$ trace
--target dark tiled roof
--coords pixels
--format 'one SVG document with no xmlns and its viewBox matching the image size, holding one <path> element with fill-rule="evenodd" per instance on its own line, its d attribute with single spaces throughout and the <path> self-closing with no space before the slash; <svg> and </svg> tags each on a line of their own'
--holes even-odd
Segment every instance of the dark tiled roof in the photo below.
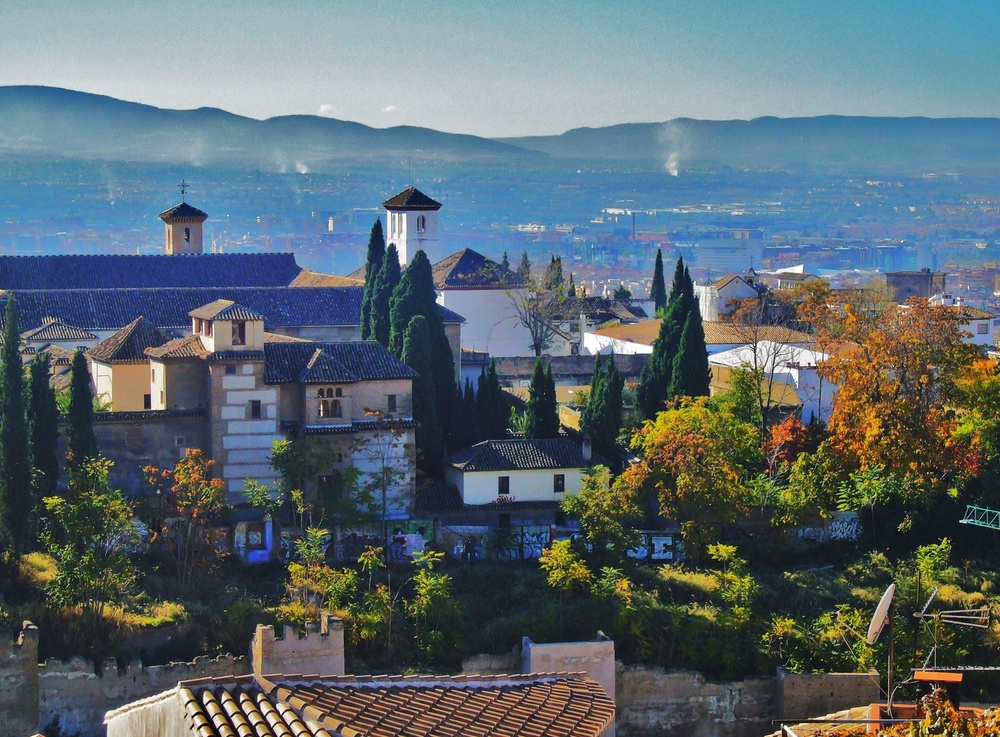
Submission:
<svg viewBox="0 0 1000 737">
<path fill-rule="evenodd" d="M 146 349 L 144 354 L 152 358 L 161 359 L 195 358 L 205 359 L 210 355 L 203 345 L 198 335 L 191 335 L 186 337 L 172 340 L 160 346 Z"/>
<path fill-rule="evenodd" d="M 194 220 L 203 221 L 208 218 L 208 214 L 201 210 L 192 206 L 186 202 L 182 202 L 161 213 L 158 217 L 165 221 L 169 219 L 178 220 Z"/>
<path fill-rule="evenodd" d="M 271 254 L 196 254 L 174 255 L 84 255 L 0 256 L 0 289 L 22 290 L 103 289 L 184 287 L 285 287 L 297 278 L 302 269 L 296 263 L 293 253 Z"/>
<path fill-rule="evenodd" d="M 216 319 L 242 321 L 263 321 L 262 316 L 231 300 L 219 299 L 189 312 L 190 317 L 208 320 Z"/>
<path fill-rule="evenodd" d="M 383 202 L 383 207 L 388 209 L 431 210 L 437 210 L 441 208 L 441 204 L 411 186 L 402 192 Z"/>
<path fill-rule="evenodd" d="M 21 337 L 24 342 L 61 341 L 87 341 L 96 340 L 97 336 L 90 332 L 67 324 L 59 320 L 50 319 L 39 327 L 22 332 Z"/>
<path fill-rule="evenodd" d="M 532 470 L 570 468 L 580 468 L 600 464 L 606 465 L 607 461 L 595 454 L 590 461 L 584 460 L 580 444 L 567 438 L 488 440 L 454 453 L 447 459 L 447 463 L 468 472 L 483 471 Z"/>
<path fill-rule="evenodd" d="M 454 487 L 445 487 L 436 485 L 417 487 L 415 505 L 416 514 L 463 511 L 464 505 L 460 492 Z"/>
<path fill-rule="evenodd" d="M 311 435 L 355 434 L 362 432 L 375 431 L 385 426 L 377 420 L 355 420 L 350 423 L 322 425 L 306 425 L 293 421 L 281 422 L 281 431 L 289 433 Z M 392 421 L 393 428 L 410 429 L 417 427 L 416 421 L 411 418 L 405 418 L 395 417 Z"/>
<path fill-rule="evenodd" d="M 94 424 L 102 424 L 118 422 L 129 422 L 158 419 L 204 416 L 207 412 L 204 407 L 188 409 L 154 410 L 120 411 L 96 412 L 93 416 Z M 63 416 L 67 421 L 69 416 Z"/>
<path fill-rule="evenodd" d="M 88 352 L 92 359 L 108 363 L 144 363 L 148 361 L 148 357 L 144 351 L 148 348 L 156 348 L 168 342 L 168 337 L 150 321 L 141 316 L 94 347 Z"/>
<path fill-rule="evenodd" d="M 498 263 L 471 249 L 466 248 L 438 262 L 432 267 L 434 284 L 439 289 L 450 288 L 454 289 L 467 288 L 510 288 L 522 285 L 527 281 L 517 273 L 503 267 Z"/>
<path fill-rule="evenodd" d="M 306 326 L 356 326 L 359 321 L 363 287 L 248 288 L 207 288 L 36 290 L 15 291 L 21 325 L 41 325 L 45 317 L 54 315 L 68 323 L 94 330 L 117 330 L 143 314 L 162 329 L 190 330 L 190 312 L 216 299 L 228 299 L 264 316 L 265 329 Z M 443 322 L 452 323 L 465 321 L 458 313 L 441 307 Z"/>
<path fill-rule="evenodd" d="M 418 375 L 376 341 L 352 341 L 332 343 L 264 343 L 265 367 L 264 382 L 269 383 L 351 383 L 364 380 L 412 378 Z"/>
<path fill-rule="evenodd" d="M 208 355 L 206 359 L 211 362 L 236 361 L 265 361 L 265 355 L 263 351 L 257 350 L 242 350 L 230 349 L 226 350 L 216 351 Z"/>
<path fill-rule="evenodd" d="M 178 706 L 195 736 L 212 737 L 217 735 L 311 737 L 333 737 L 340 734 L 361 737 L 430 737 L 434 735 L 491 735 L 505 737 L 520 735 L 573 735 L 577 737 L 599 737 L 613 724 L 616 706 L 597 682 L 582 674 L 542 673 L 522 675 L 480 676 L 363 676 L 321 677 L 283 676 L 211 678 L 182 682 L 177 687 Z M 172 698 L 167 694 L 153 699 Z"/>
</svg>

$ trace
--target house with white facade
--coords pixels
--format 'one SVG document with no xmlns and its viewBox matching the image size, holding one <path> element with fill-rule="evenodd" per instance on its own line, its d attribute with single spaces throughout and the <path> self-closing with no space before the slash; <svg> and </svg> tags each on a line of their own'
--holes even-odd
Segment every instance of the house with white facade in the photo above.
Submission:
<svg viewBox="0 0 1000 737">
<path fill-rule="evenodd" d="M 658 318 L 631 324 L 617 325 L 584 333 L 582 347 L 584 353 L 591 355 L 613 353 L 617 355 L 652 354 L 653 346 L 659 335 L 662 320 Z M 801 347 L 807 347 L 815 344 L 815 338 L 807 333 L 782 326 L 763 326 L 751 328 L 728 322 L 704 321 L 703 325 L 708 355 L 712 355 L 745 345 L 753 340 L 768 340 Z"/>
<path fill-rule="evenodd" d="M 484 441 L 453 454 L 446 460 L 445 473 L 446 484 L 457 489 L 465 506 L 508 505 L 515 503 L 549 503 L 555 506 L 561 503 L 566 494 L 578 494 L 585 469 L 593 465 L 608 463 L 593 454 L 588 440 L 582 444 L 568 438 L 534 439 L 512 438 Z"/>
<path fill-rule="evenodd" d="M 837 387 L 820 377 L 817 368 L 828 356 L 824 353 L 795 345 L 765 340 L 761 340 L 754 344 L 737 347 L 709 356 L 709 365 L 713 373 L 713 385 L 716 380 L 716 375 L 740 367 L 759 370 L 761 374 L 761 388 L 769 399 L 768 404 L 774 406 L 782 406 L 796 409 L 804 423 L 810 422 L 813 418 L 826 421 L 829 417 Z"/>
<path fill-rule="evenodd" d="M 694 285 L 694 291 L 703 321 L 718 321 L 720 316 L 731 314 L 733 304 L 738 301 L 759 297 L 758 289 L 750 277 L 737 275 L 728 275 L 708 285 Z"/>
</svg>

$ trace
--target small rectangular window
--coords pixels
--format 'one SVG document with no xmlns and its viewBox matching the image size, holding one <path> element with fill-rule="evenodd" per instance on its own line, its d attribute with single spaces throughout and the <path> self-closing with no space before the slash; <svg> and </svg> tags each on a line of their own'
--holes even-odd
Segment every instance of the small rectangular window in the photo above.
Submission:
<svg viewBox="0 0 1000 737">
<path fill-rule="evenodd" d="M 260 400 L 250 400 L 249 404 L 250 406 L 250 419 L 261 419 L 262 414 L 261 413 L 262 409 Z"/>
<path fill-rule="evenodd" d="M 234 321 L 232 324 L 232 345 L 245 345 L 246 339 L 246 329 L 245 322 L 241 321 Z"/>
<path fill-rule="evenodd" d="M 225 375 L 236 375 L 237 371 L 237 366 L 234 364 L 226 364 L 225 367 Z"/>
<path fill-rule="evenodd" d="M 147 410 L 151 409 L 151 394 L 144 394 L 143 399 L 143 409 Z"/>
<path fill-rule="evenodd" d="M 155 383 L 156 381 L 156 372 L 155 368 L 151 368 L 151 381 Z"/>
<path fill-rule="evenodd" d="M 164 391 L 160 390 L 160 403 L 165 406 L 165 400 Z"/>
<path fill-rule="evenodd" d="M 185 436 L 175 436 L 174 441 L 174 446 L 181 447 L 185 445 Z"/>
<path fill-rule="evenodd" d="M 510 491 L 510 476 L 499 476 L 498 479 L 498 495 L 508 495 Z"/>
<path fill-rule="evenodd" d="M 387 411 L 390 413 L 395 413 L 397 410 L 397 398 L 395 394 L 391 394 L 387 396 Z"/>
<path fill-rule="evenodd" d="M 977 326 L 977 334 L 984 335 L 982 334 L 987 334 L 989 325 L 985 323 L 978 323 Z"/>
<path fill-rule="evenodd" d="M 565 474 L 554 474 L 553 481 L 553 489 L 554 493 L 563 493 L 565 490 Z"/>
</svg>

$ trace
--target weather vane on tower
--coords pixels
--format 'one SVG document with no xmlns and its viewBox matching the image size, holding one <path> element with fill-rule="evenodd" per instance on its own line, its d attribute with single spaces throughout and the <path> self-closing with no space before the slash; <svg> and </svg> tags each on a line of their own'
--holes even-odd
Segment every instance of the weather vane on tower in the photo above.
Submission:
<svg viewBox="0 0 1000 737">
<path fill-rule="evenodd" d="M 185 181 L 187 180 L 182 178 L 182 182 L 178 185 L 177 185 L 181 192 L 182 202 L 185 202 L 185 195 L 190 185 Z"/>
</svg>

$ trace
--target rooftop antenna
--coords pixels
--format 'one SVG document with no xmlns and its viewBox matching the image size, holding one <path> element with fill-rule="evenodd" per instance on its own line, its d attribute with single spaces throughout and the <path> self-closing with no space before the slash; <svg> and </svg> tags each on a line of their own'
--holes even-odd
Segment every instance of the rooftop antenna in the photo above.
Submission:
<svg viewBox="0 0 1000 737">
<path fill-rule="evenodd" d="M 413 186 L 412 169 L 412 160 L 408 156 L 408 172 L 409 186 L 411 187 Z"/>
<path fill-rule="evenodd" d="M 186 179 L 182 178 L 182 182 L 176 186 L 180 189 L 182 198 L 182 203 L 185 202 L 185 195 L 190 186 L 186 181 Z"/>
<path fill-rule="evenodd" d="M 932 637 L 933 645 L 923 665 L 924 670 L 937 668 L 937 653 L 942 624 L 988 629 L 990 617 L 988 607 L 984 606 L 977 609 L 946 610 L 934 612 L 928 611 L 938 592 L 935 587 L 921 611 L 914 613 L 914 617 L 922 621 Z"/>
<path fill-rule="evenodd" d="M 892 617 L 893 609 L 893 600 L 896 588 L 894 583 L 888 586 L 881 598 L 875 610 L 867 632 L 866 641 L 867 645 L 875 645 L 887 623 L 889 630 L 889 648 L 887 662 L 887 685 L 886 689 L 888 710 L 891 717 L 893 687 L 892 689 L 894 649 L 894 634 Z"/>
</svg>

